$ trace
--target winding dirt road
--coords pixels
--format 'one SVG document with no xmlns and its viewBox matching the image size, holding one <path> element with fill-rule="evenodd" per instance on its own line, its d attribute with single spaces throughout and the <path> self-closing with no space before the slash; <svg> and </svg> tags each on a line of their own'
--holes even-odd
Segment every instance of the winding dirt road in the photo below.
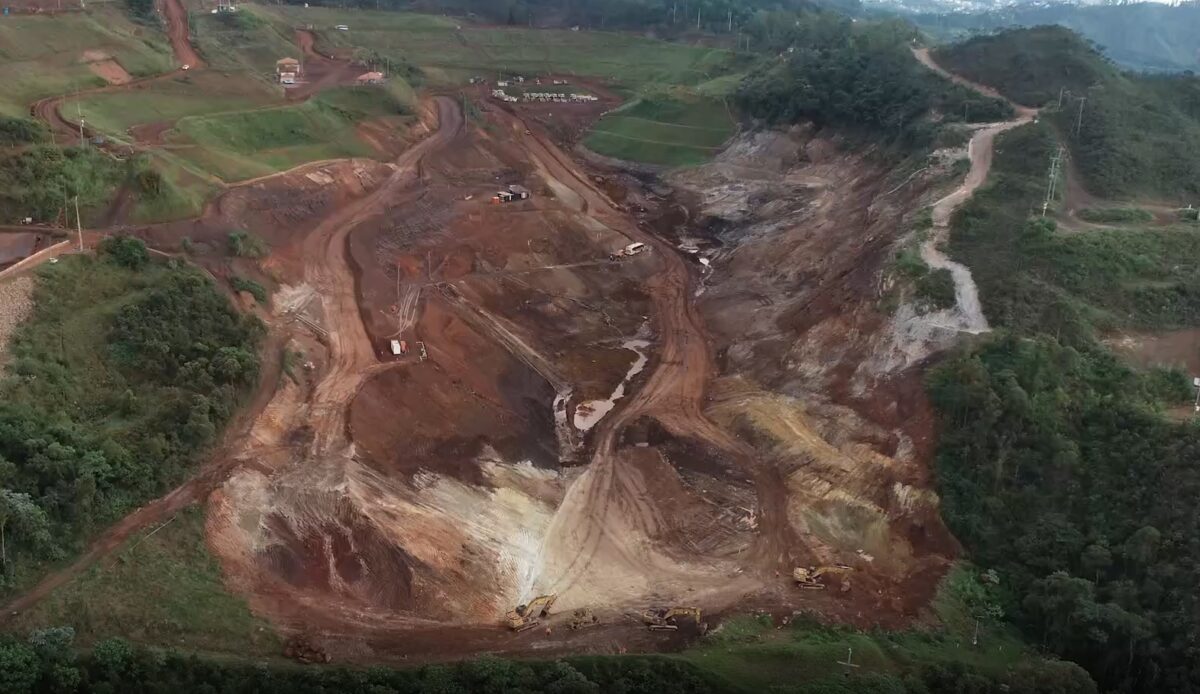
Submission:
<svg viewBox="0 0 1200 694">
<path fill-rule="evenodd" d="M 975 132 L 968 144 L 968 154 L 971 165 L 969 172 L 959 187 L 935 203 L 932 209 L 933 232 L 920 248 L 921 257 L 931 268 L 948 270 L 953 277 L 956 297 L 957 329 L 964 332 L 976 334 L 989 331 L 990 327 L 982 309 L 977 287 L 969 268 L 949 258 L 939 247 L 948 239 L 950 219 L 954 212 L 966 202 L 987 179 L 991 167 L 995 139 L 999 134 L 1033 121 L 1038 111 L 1010 102 L 993 89 L 970 81 L 948 71 L 935 63 L 927 48 L 914 48 L 912 52 L 919 62 L 940 75 L 989 97 L 1003 99 L 1012 106 L 1018 116 L 1012 120 L 988 125 Z"/>
<path fill-rule="evenodd" d="M 330 363 L 328 372 L 316 386 L 310 408 L 319 414 L 311 423 L 315 431 L 317 451 L 328 453 L 331 448 L 346 446 L 346 411 L 354 395 L 365 381 L 378 361 L 360 312 L 355 281 L 347 256 L 347 237 L 354 228 L 376 215 L 383 214 L 397 194 L 420 179 L 422 159 L 431 152 L 445 146 L 463 130 L 464 118 L 458 103 L 447 97 L 438 97 L 433 100 L 437 111 L 425 115 L 437 124 L 433 134 L 404 152 L 394 163 L 394 170 L 380 187 L 363 198 L 340 208 L 324 221 L 304 241 L 305 279 L 321 296 L 329 334 Z"/>
</svg>

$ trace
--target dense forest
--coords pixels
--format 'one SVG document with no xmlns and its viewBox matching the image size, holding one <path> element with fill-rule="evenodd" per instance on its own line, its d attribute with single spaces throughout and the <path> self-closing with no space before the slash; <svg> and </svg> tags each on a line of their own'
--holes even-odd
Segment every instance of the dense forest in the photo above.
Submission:
<svg viewBox="0 0 1200 694">
<path fill-rule="evenodd" d="M 118 638 L 100 642 L 89 652 L 80 654 L 73 647 L 74 632 L 68 627 L 37 630 L 24 639 L 0 635 L 0 690 L 7 694 L 53 693 L 58 694 L 174 694 L 198 692 L 217 694 L 511 694 L 523 693 L 570 694 L 748 694 L 755 690 L 672 656 L 586 656 L 557 660 L 512 661 L 488 657 L 460 663 L 396 669 L 357 670 L 335 667 L 306 669 L 292 665 L 252 664 L 212 660 L 138 647 Z M 807 683 L 783 683 L 774 691 L 801 694 L 1096 694 L 1095 686 L 1078 667 L 1067 663 L 1031 659 L 1001 676 L 989 675 L 961 662 L 930 663 L 902 673 L 842 672 Z"/>
<path fill-rule="evenodd" d="M 857 25 L 845 17 L 830 13 L 805 13 L 777 34 L 789 47 L 782 60 L 766 62 L 747 77 L 736 95 L 737 102 L 749 114 L 767 121 L 788 123 L 805 121 L 863 131 L 877 137 L 913 145 L 928 144 L 939 123 L 960 121 L 983 122 L 999 120 L 1011 115 L 1011 107 L 999 100 L 988 98 L 936 76 L 913 59 L 908 47 L 915 34 L 910 24 L 894 22 Z"/>
<path fill-rule="evenodd" d="M 938 60 L 954 71 L 995 88 L 1022 104 L 1043 108 L 1043 114 L 1051 119 L 1070 146 L 1071 154 L 1091 193 L 1121 199 L 1143 194 L 1190 202 L 1200 193 L 1200 79 L 1192 75 L 1139 75 L 1124 73 L 1080 37 L 1065 28 L 1044 26 L 976 38 L 938 51 Z"/>
<path fill-rule="evenodd" d="M 0 593 L 31 574 L 30 562 L 64 555 L 88 532 L 117 519 L 179 477 L 213 439 L 259 371 L 257 345 L 263 330 L 257 320 L 239 315 L 203 274 L 174 262 L 151 263 L 145 247 L 133 238 L 113 237 L 102 244 L 98 258 L 75 256 L 40 270 L 35 292 L 35 310 L 13 337 L 10 348 L 13 359 L 0 386 Z"/>
<path fill-rule="evenodd" d="M 922 29 L 941 39 L 961 39 L 975 33 L 987 33 L 1020 26 L 1028 27 L 1056 24 L 1075 31 L 1100 46 L 1105 54 L 1127 68 L 1151 71 L 1184 71 L 1200 69 L 1200 33 L 1195 30 L 1200 24 L 1200 3 L 1191 2 L 1173 6 L 1154 2 L 1094 5 L 1066 3 L 1037 4 L 1018 4 L 985 13 L 941 13 L 909 16 Z"/>
<path fill-rule="evenodd" d="M 474 17 L 488 22 L 546 27 L 580 26 L 589 29 L 654 29 L 667 34 L 696 30 L 719 33 L 732 33 L 756 24 L 764 31 L 771 31 L 758 15 L 778 10 L 788 11 L 814 8 L 820 6 L 845 9 L 857 8 L 859 0 L 471 0 L 324 0 L 313 4 L 435 12 Z M 286 0 L 293 4 L 303 4 L 303 0 Z"/>
<path fill-rule="evenodd" d="M 997 569 L 1008 592 L 1005 612 L 1033 642 L 1085 666 L 1107 692 L 1200 692 L 1200 625 L 1195 590 L 1200 581 L 1200 519 L 1192 508 L 1200 488 L 1200 426 L 1167 418 L 1165 410 L 1188 403 L 1191 392 L 1184 374 L 1170 369 L 1133 370 L 1120 362 L 1098 340 L 1114 329 L 1159 330 L 1200 324 L 1200 230 L 1184 226 L 1113 228 L 1071 234 L 1040 215 L 1050 162 L 1067 127 L 1053 118 L 1009 132 L 998 140 L 989 183 L 958 211 L 953 221 L 950 254 L 972 268 L 986 312 L 998 334 L 948 360 L 929 376 L 929 390 L 942 422 L 937 466 L 946 520 L 980 565 Z M 986 38 L 944 52 L 1030 104 L 1099 78 L 1129 81 L 1143 99 L 1154 92 L 1151 82 L 1120 75 L 1079 42 L 1058 42 L 1062 29 L 1039 29 L 1012 34 L 1034 38 L 1030 45 L 998 46 Z M 1168 154 L 1152 147 L 1131 164 L 1160 172 L 1151 183 L 1160 188 L 1177 179 Z M 1066 142 L 1087 175 L 1081 142 L 1067 137 Z M 1066 55 L 1040 56 L 1052 44 Z M 993 69 L 982 69 L 991 58 L 1000 61 Z"/>
</svg>

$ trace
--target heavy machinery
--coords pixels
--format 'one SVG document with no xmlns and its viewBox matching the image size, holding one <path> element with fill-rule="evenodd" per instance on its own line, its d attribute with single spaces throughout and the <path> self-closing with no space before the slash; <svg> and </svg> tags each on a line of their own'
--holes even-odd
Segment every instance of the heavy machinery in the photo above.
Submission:
<svg viewBox="0 0 1200 694">
<path fill-rule="evenodd" d="M 813 567 L 806 568 L 798 567 L 793 570 L 793 578 L 798 586 L 805 589 L 823 590 L 827 587 L 823 577 L 827 575 L 838 575 L 850 573 L 854 569 L 847 565 L 833 565 L 829 566 Z M 849 580 L 843 580 L 841 584 L 841 590 L 845 591 L 849 589 Z"/>
<path fill-rule="evenodd" d="M 600 624 L 599 620 L 588 608 L 581 608 L 575 610 L 569 623 L 568 627 L 573 630 L 577 630 L 592 626 L 596 626 Z"/>
<path fill-rule="evenodd" d="M 547 614 L 558 596 L 551 594 L 536 597 L 527 604 L 520 605 L 506 614 L 506 623 L 512 630 L 520 632 L 537 626 Z"/>
<path fill-rule="evenodd" d="M 678 618 L 683 617 L 691 617 L 699 627 L 703 628 L 701 624 L 701 612 L 699 608 L 677 606 L 668 608 L 651 608 L 641 613 L 641 618 L 651 631 L 673 631 L 678 629 Z"/>
</svg>

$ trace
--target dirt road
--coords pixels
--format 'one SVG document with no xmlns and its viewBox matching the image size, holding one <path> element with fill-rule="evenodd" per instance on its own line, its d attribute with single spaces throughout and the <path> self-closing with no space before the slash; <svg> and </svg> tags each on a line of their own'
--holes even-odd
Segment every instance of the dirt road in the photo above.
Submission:
<svg viewBox="0 0 1200 694">
<path fill-rule="evenodd" d="M 649 377 L 636 393 L 624 400 L 595 428 L 595 450 L 585 472 L 572 483 L 547 532 L 546 565 L 536 585 L 543 591 L 568 595 L 577 584 L 585 584 L 597 564 L 626 564 L 629 576 L 653 576 L 664 585 L 678 572 L 693 572 L 681 581 L 692 580 L 707 568 L 668 563 L 661 555 L 647 552 L 644 542 L 661 520 L 649 499 L 646 475 L 616 446 L 624 429 L 644 416 L 658 420 L 676 436 L 711 445 L 733 457 L 754 480 L 759 502 L 760 524 L 753 551 L 754 561 L 765 575 L 788 567 L 790 548 L 796 546 L 794 530 L 787 519 L 786 494 L 776 472 L 758 463 L 753 449 L 712 422 L 702 411 L 708 382 L 715 370 L 709 337 L 694 302 L 693 278 L 686 261 L 669 243 L 641 229 L 580 170 L 577 164 L 533 125 L 511 112 L 505 112 L 511 131 L 562 201 L 571 201 L 593 221 L 650 247 L 661 268 L 645 285 L 653 303 L 659 347 Z M 737 581 L 725 578 L 723 584 L 736 591 Z"/>
<path fill-rule="evenodd" d="M 159 10 L 167 24 L 168 36 L 176 59 L 181 67 L 187 65 L 192 69 L 199 69 L 206 66 L 190 42 L 187 12 L 180 0 L 159 0 Z"/>
<path fill-rule="evenodd" d="M 370 374 L 369 368 L 377 363 L 376 354 L 363 322 L 358 305 L 356 283 L 348 262 L 346 240 L 352 230 L 373 216 L 382 214 L 396 194 L 419 179 L 421 161 L 426 154 L 449 143 L 463 129 L 463 115 L 457 103 L 448 97 L 439 97 L 434 100 L 436 111 L 436 129 L 433 134 L 408 150 L 395 161 L 393 171 L 386 181 L 372 193 L 338 210 L 322 222 L 304 241 L 305 280 L 320 293 L 329 332 L 330 363 L 328 372 L 315 388 L 311 409 L 320 413 L 312 422 L 318 450 L 329 452 L 331 447 L 346 445 L 345 421 L 346 410 L 354 394 Z"/>
<path fill-rule="evenodd" d="M 955 210 L 965 203 L 986 180 L 991 167 L 995 138 L 1001 133 L 1028 123 L 1036 117 L 1038 111 L 1009 102 L 1018 115 L 1013 120 L 989 125 L 977 131 L 969 141 L 968 150 L 971 169 L 960 186 L 934 204 L 932 211 L 933 231 L 920 249 L 922 259 L 932 268 L 948 270 L 954 279 L 959 330 L 970 333 L 986 332 L 990 329 L 980 302 L 977 288 L 969 268 L 948 258 L 939 248 L 948 238 L 950 219 Z M 947 71 L 935 63 L 926 48 L 912 50 L 917 59 L 932 70 L 955 82 L 976 90 L 985 95 L 1003 99 L 995 90 L 972 82 Z"/>
</svg>

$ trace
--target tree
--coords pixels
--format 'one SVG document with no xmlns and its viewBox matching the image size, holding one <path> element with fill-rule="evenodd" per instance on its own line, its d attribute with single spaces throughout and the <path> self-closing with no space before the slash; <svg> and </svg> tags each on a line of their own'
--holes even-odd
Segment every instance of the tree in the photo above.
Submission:
<svg viewBox="0 0 1200 694">
<path fill-rule="evenodd" d="M 50 543 L 49 523 L 44 510 L 37 505 L 28 493 L 20 493 L 7 489 L 0 489 L 0 560 L 3 564 L 4 573 L 8 573 L 8 562 L 6 530 L 11 526 L 17 536 L 24 539 L 30 546 L 39 549 Z"/>
<path fill-rule="evenodd" d="M 117 264 L 132 270 L 141 270 L 149 261 L 149 253 L 144 243 L 140 240 L 128 235 L 120 235 L 104 239 L 100 246 L 100 252 L 111 259 Z"/>
<path fill-rule="evenodd" d="M 0 642 L 0 691 L 9 694 L 26 694 L 31 693 L 39 677 L 39 661 L 33 649 L 26 645 L 13 642 Z"/>
</svg>

